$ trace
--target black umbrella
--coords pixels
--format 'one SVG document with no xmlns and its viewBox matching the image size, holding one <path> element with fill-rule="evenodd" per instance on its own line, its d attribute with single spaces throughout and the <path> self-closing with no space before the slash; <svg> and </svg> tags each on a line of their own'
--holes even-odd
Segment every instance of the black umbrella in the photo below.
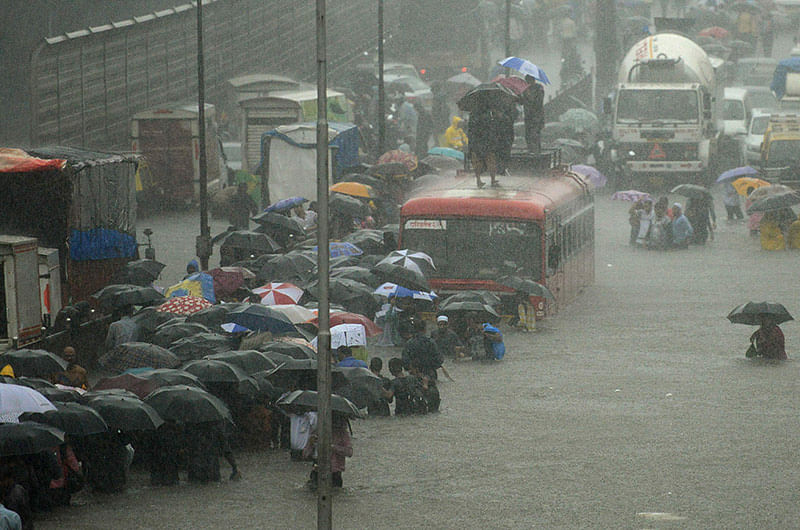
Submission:
<svg viewBox="0 0 800 530">
<path fill-rule="evenodd" d="M 165 348 L 179 339 L 201 333 L 211 333 L 210 329 L 202 324 L 195 322 L 179 322 L 173 323 L 169 322 L 166 324 L 158 327 L 150 339 L 152 343 Z"/>
<path fill-rule="evenodd" d="M 341 380 L 338 385 L 334 380 L 334 389 L 336 393 L 347 397 L 359 405 L 359 408 L 364 408 L 370 400 L 376 400 L 382 397 L 383 388 L 383 380 L 366 368 L 358 367 L 332 367 L 332 374 L 341 375 Z M 340 389 L 347 387 L 353 398 L 349 397 Z"/>
<path fill-rule="evenodd" d="M 151 370 L 137 372 L 135 376 L 145 379 L 154 381 L 160 387 L 166 386 L 181 385 L 194 386 L 199 388 L 205 390 L 205 386 L 195 375 L 180 369 L 155 369 Z"/>
<path fill-rule="evenodd" d="M 276 310 L 261 304 L 248 304 L 247 306 L 238 308 L 229 314 L 229 322 L 235 323 L 254 331 L 268 331 L 274 333 L 284 333 L 296 331 L 295 326 L 286 315 Z"/>
<path fill-rule="evenodd" d="M 378 307 L 378 304 L 375 299 L 372 288 L 362 283 L 347 279 L 334 277 L 329 280 L 329 298 L 331 302 L 340 304 L 348 311 L 361 314 L 373 314 Z M 318 284 L 314 283 L 308 287 L 308 292 L 317 298 L 318 292 Z"/>
<path fill-rule="evenodd" d="M 310 255 L 298 251 L 294 251 L 281 255 L 271 257 L 262 267 L 257 274 L 258 281 L 289 281 L 296 278 L 304 279 L 309 279 L 315 274 L 316 266 L 316 260 Z"/>
<path fill-rule="evenodd" d="M 118 397 L 134 399 L 141 399 L 137 395 L 129 390 L 120 388 L 110 388 L 106 389 L 91 390 L 82 394 L 78 400 L 79 403 L 86 405 L 92 400 L 99 397 Z"/>
<path fill-rule="evenodd" d="M 145 307 L 140 310 L 130 318 L 138 325 L 140 331 L 147 337 L 151 334 L 160 326 L 171 321 L 181 321 L 182 317 L 166 312 L 157 311 L 155 307 Z"/>
<path fill-rule="evenodd" d="M 712 198 L 710 191 L 706 188 L 702 186 L 693 184 L 680 184 L 672 189 L 670 192 L 694 199 Z"/>
<path fill-rule="evenodd" d="M 280 250 L 281 246 L 266 234 L 258 232 L 246 230 L 230 231 L 224 238 L 221 243 L 221 248 L 233 248 L 244 249 L 259 254 L 270 253 Z"/>
<path fill-rule="evenodd" d="M 450 296 L 439 305 L 440 309 L 445 309 L 449 304 L 453 304 L 457 302 L 476 302 L 494 307 L 502 303 L 499 297 L 492 293 L 484 290 L 485 291 L 463 291 Z"/>
<path fill-rule="evenodd" d="M 247 373 L 239 367 L 225 361 L 205 359 L 199 359 L 185 364 L 182 369 L 196 376 L 199 380 L 205 384 L 212 383 L 226 383 L 237 384 L 247 380 L 249 377 Z"/>
<path fill-rule="evenodd" d="M 207 355 L 229 351 L 235 348 L 238 344 L 237 340 L 220 334 L 210 333 L 201 333 L 196 335 L 182 338 L 170 345 L 169 350 L 179 358 L 183 362 L 190 360 L 199 359 Z"/>
<path fill-rule="evenodd" d="M 555 298 L 551 291 L 545 286 L 530 279 L 525 279 L 515 276 L 504 276 L 497 280 L 498 283 L 514 289 L 529 296 L 539 296 L 551 300 L 555 300 Z"/>
<path fill-rule="evenodd" d="M 119 345 L 98 359 L 99 364 L 108 370 L 118 373 L 134 368 L 174 368 L 180 364 L 180 359 L 171 351 L 157 345 L 143 342 L 132 342 Z"/>
<path fill-rule="evenodd" d="M 128 306 L 139 305 L 152 305 L 162 303 L 164 299 L 163 295 L 153 288 L 129 284 L 113 284 L 105 287 L 92 295 L 105 310 L 113 310 Z"/>
<path fill-rule="evenodd" d="M 275 405 L 291 412 L 300 413 L 318 410 L 318 395 L 316 391 L 306 390 L 298 390 L 279 400 Z M 345 398 L 335 394 L 331 394 L 331 408 L 332 412 L 339 413 L 352 418 L 362 418 L 363 415 L 354 404 Z"/>
<path fill-rule="evenodd" d="M 38 391 L 50 388 L 56 388 L 54 384 L 44 379 L 33 377 L 20 376 L 15 379 L 12 378 L 11 384 L 15 384 L 28 387 Z"/>
<path fill-rule="evenodd" d="M 385 281 L 393 283 L 412 290 L 426 291 L 430 291 L 430 286 L 426 278 L 418 272 L 407 268 L 400 265 L 386 262 L 380 262 L 372 269 L 374 273 Z"/>
<path fill-rule="evenodd" d="M 267 372 L 263 372 L 266 378 L 276 386 L 280 388 L 303 388 L 316 389 L 317 367 L 317 359 L 298 359 L 288 358 L 284 355 L 272 352 L 264 352 L 267 356 L 274 360 L 277 364 L 276 370 Z"/>
<path fill-rule="evenodd" d="M 54 387 L 39 388 L 37 391 L 54 404 L 58 403 L 77 402 L 80 400 L 81 394 L 76 390 Z"/>
<path fill-rule="evenodd" d="M 493 322 L 500 318 L 497 312 L 490 306 L 480 302 L 464 301 L 458 301 L 449 304 L 444 308 L 440 307 L 440 311 L 448 315 L 461 314 L 465 316 L 469 315 L 477 318 L 482 321 L 488 321 Z"/>
<path fill-rule="evenodd" d="M 756 201 L 748 208 L 747 213 L 764 212 L 784 209 L 800 203 L 800 193 L 796 191 L 787 192 L 771 195 L 763 198 Z"/>
<path fill-rule="evenodd" d="M 35 422 L 25 421 L 27 422 L 0 424 L 0 456 L 31 455 L 56 447 L 64 443 L 64 432 L 52 426 Z"/>
<path fill-rule="evenodd" d="M 238 367 L 247 374 L 268 370 L 275 368 L 276 363 L 261 352 L 256 350 L 233 350 L 226 352 L 206 356 L 205 359 L 226 362 Z"/>
<path fill-rule="evenodd" d="M 405 177 L 409 176 L 411 172 L 405 164 L 401 162 L 389 162 L 385 163 L 377 164 L 370 168 L 370 174 L 384 179 Z"/>
<path fill-rule="evenodd" d="M 336 214 L 354 217 L 361 217 L 370 214 L 369 207 L 360 200 L 350 196 L 339 193 L 332 193 L 329 202 L 329 208 L 332 214 L 336 215 Z"/>
<path fill-rule="evenodd" d="M 280 363 L 281 358 L 274 358 L 269 354 L 277 354 L 294 359 L 316 359 L 316 354 L 314 350 L 304 345 L 292 342 L 275 341 L 262 344 L 259 346 L 259 350 L 270 358 Z"/>
<path fill-rule="evenodd" d="M 345 236 L 341 241 L 352 243 L 362 250 L 366 254 L 386 254 L 383 231 L 370 229 L 359 229 Z"/>
<path fill-rule="evenodd" d="M 146 403 L 154 408 L 164 419 L 186 424 L 227 421 L 233 423 L 230 411 L 223 401 L 209 393 L 195 387 L 181 385 L 164 387 L 155 391 L 146 398 Z"/>
<path fill-rule="evenodd" d="M 380 279 L 367 268 L 359 266 L 349 266 L 345 267 L 340 267 L 332 268 L 330 272 L 331 277 L 347 279 L 359 282 L 367 285 L 371 287 L 376 288 L 382 283 Z"/>
<path fill-rule="evenodd" d="M 284 391 L 273 383 L 269 378 L 275 371 L 274 369 L 272 370 L 262 371 L 254 373 L 250 376 L 257 382 L 259 393 L 270 401 L 274 401 L 283 395 Z"/>
<path fill-rule="evenodd" d="M 68 364 L 63 359 L 45 350 L 33 349 L 22 349 L 18 350 L 12 350 L 0 355 L 0 366 L 11 365 L 16 376 L 43 377 L 48 377 L 52 374 L 66 370 Z"/>
<path fill-rule="evenodd" d="M 108 431 L 108 427 L 102 416 L 95 409 L 76 403 L 58 403 L 55 410 L 38 413 L 25 413 L 20 416 L 20 421 L 33 421 L 49 425 L 57 428 L 72 436 L 86 436 L 101 433 Z"/>
<path fill-rule="evenodd" d="M 766 320 L 770 321 L 776 325 L 794 319 L 782 304 L 771 302 L 748 302 L 733 309 L 727 317 L 730 322 L 739 324 L 754 325 L 760 325 Z"/>
<path fill-rule="evenodd" d="M 482 83 L 469 90 L 457 103 L 458 108 L 464 111 L 473 112 L 480 108 L 507 108 L 516 104 L 516 96 L 511 90 L 498 83 Z"/>
<path fill-rule="evenodd" d="M 92 397 L 86 404 L 98 412 L 103 418 L 110 429 L 126 432 L 131 431 L 143 431 L 154 430 L 163 424 L 163 420 L 153 407 L 137 398 L 117 395 L 109 394 Z"/>
<path fill-rule="evenodd" d="M 198 323 L 203 325 L 212 330 L 218 330 L 222 324 L 229 322 L 229 313 L 234 310 L 245 305 L 244 303 L 227 303 L 225 304 L 218 304 L 199 311 L 185 318 L 187 323 Z"/>
<path fill-rule="evenodd" d="M 164 268 L 165 264 L 149 259 L 140 259 L 126 263 L 124 267 L 118 270 L 115 274 L 112 279 L 115 283 L 126 284 L 130 284 L 142 286 L 147 286 L 153 283 L 157 279 Z"/>
<path fill-rule="evenodd" d="M 338 256 L 330 260 L 329 265 L 331 272 L 337 268 L 358 266 L 360 263 L 360 256 Z"/>
<path fill-rule="evenodd" d="M 276 230 L 282 233 L 287 233 L 297 235 L 305 235 L 305 230 L 295 218 L 273 212 L 263 212 L 251 218 L 255 222 L 264 227 L 271 230 Z"/>
</svg>

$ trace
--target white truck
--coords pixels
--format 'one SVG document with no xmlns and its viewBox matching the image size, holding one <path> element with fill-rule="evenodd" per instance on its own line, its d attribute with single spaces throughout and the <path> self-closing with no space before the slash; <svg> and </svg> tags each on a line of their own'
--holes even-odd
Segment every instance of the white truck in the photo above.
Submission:
<svg viewBox="0 0 800 530">
<path fill-rule="evenodd" d="M 0 351 L 12 347 L 21 347 L 39 340 L 42 334 L 42 317 L 40 295 L 38 244 L 36 239 L 24 236 L 0 235 L 0 318 Z"/>
<path fill-rule="evenodd" d="M 613 144 L 611 156 L 618 168 L 618 187 L 646 187 L 659 184 L 691 182 L 703 184 L 708 183 L 713 173 L 717 153 L 718 135 L 715 126 L 715 103 L 717 88 L 714 68 L 705 51 L 690 39 L 675 33 L 660 33 L 645 38 L 634 45 L 627 53 L 621 63 L 612 111 L 613 115 L 612 132 Z"/>
</svg>

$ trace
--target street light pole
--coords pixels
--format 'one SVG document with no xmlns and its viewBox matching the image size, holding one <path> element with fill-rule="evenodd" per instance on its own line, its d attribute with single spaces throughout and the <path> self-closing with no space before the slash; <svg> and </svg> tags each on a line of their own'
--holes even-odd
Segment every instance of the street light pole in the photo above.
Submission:
<svg viewBox="0 0 800 530">
<path fill-rule="evenodd" d="M 378 0 L 378 105 L 378 155 L 386 152 L 385 144 L 386 139 L 385 99 L 384 72 L 384 0 Z"/>
<path fill-rule="evenodd" d="M 511 0 L 506 0 L 505 3 L 505 57 L 511 57 L 511 39 L 510 30 L 511 22 Z"/>
<path fill-rule="evenodd" d="M 199 160 L 199 195 L 200 217 L 200 234 L 196 240 L 196 254 L 200 258 L 201 270 L 208 270 L 211 247 L 210 228 L 208 224 L 207 170 L 206 139 L 205 104 L 204 68 L 203 45 L 202 0 L 197 0 L 197 62 L 198 84 L 198 126 Z"/>
<path fill-rule="evenodd" d="M 329 305 L 329 260 L 328 155 L 326 28 L 326 0 L 316 0 L 317 58 L 317 117 L 316 150 L 318 225 L 317 235 L 318 251 L 318 332 L 317 371 L 318 411 L 317 426 L 318 432 L 317 451 L 318 455 L 317 514 L 317 528 L 328 530 L 332 528 L 331 471 L 331 445 L 332 431 L 331 406 L 331 367 Z"/>
</svg>

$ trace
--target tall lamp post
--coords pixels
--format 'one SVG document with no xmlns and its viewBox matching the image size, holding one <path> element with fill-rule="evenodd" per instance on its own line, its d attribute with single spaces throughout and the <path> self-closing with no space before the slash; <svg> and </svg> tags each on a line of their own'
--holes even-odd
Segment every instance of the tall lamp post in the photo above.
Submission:
<svg viewBox="0 0 800 530">
<path fill-rule="evenodd" d="M 207 170 L 206 141 L 204 68 L 203 45 L 203 27 L 202 0 L 197 0 L 197 62 L 198 84 L 198 123 L 199 163 L 199 194 L 200 216 L 200 234 L 196 240 L 196 254 L 200 258 L 201 270 L 208 270 L 211 247 L 210 228 L 208 224 Z"/>
<path fill-rule="evenodd" d="M 326 45 L 326 0 L 316 0 L 317 119 L 316 142 L 317 156 L 316 161 L 317 185 L 318 227 L 317 235 L 318 249 L 318 322 L 319 326 L 317 355 L 318 361 L 317 389 L 318 393 L 318 443 L 317 528 L 327 530 L 332 528 L 331 473 L 331 439 L 332 435 L 331 404 L 331 367 L 329 307 L 329 250 L 328 165 L 327 77 Z"/>
<path fill-rule="evenodd" d="M 378 118 L 378 153 L 381 154 L 385 152 L 386 135 L 385 102 L 384 69 L 384 0 L 378 0 L 378 46 L 377 50 L 378 56 Z"/>
</svg>

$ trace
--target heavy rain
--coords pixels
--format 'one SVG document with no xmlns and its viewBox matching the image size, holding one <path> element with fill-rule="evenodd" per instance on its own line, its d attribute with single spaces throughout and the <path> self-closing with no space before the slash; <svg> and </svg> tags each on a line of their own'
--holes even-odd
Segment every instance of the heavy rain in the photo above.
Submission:
<svg viewBox="0 0 800 530">
<path fill-rule="evenodd" d="M 791 0 L 206 0 L 200 5 L 171 0 L 49 2 L 10 0 L 3 11 L 1 95 L 10 111 L 0 116 L 0 278 L 0 528 L 790 528 L 797 527 L 796 354 L 800 338 L 796 323 L 800 188 L 800 4 Z"/>
</svg>

